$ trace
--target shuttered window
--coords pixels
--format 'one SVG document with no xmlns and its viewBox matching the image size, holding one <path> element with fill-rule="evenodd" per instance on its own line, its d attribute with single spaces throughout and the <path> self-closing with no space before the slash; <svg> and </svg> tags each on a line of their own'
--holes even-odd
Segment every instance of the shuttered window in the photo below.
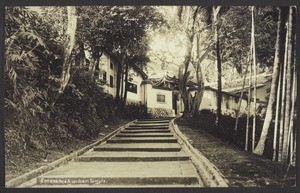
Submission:
<svg viewBox="0 0 300 193">
<path fill-rule="evenodd" d="M 159 94 L 157 94 L 157 102 L 165 102 L 165 95 Z"/>
<path fill-rule="evenodd" d="M 127 84 L 127 91 L 134 93 L 137 93 L 137 85 L 129 82 Z"/>
<path fill-rule="evenodd" d="M 113 75 L 112 77 L 110 74 L 110 87 L 113 87 L 114 85 Z"/>
</svg>

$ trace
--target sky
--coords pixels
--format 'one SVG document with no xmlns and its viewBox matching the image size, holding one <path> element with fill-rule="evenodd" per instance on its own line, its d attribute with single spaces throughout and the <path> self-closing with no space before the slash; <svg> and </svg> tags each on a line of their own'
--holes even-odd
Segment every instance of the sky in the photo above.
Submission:
<svg viewBox="0 0 300 193">
<path fill-rule="evenodd" d="M 182 31 L 174 33 L 174 31 L 170 30 L 164 30 L 162 31 L 158 30 L 150 34 L 150 48 L 149 55 L 150 61 L 148 64 L 148 73 L 157 72 L 167 72 L 172 75 L 177 75 L 178 67 L 183 60 L 185 52 L 184 39 L 185 37 Z M 164 18 L 169 22 L 175 21 L 177 6 L 160 6 L 156 9 L 163 14 Z"/>
</svg>

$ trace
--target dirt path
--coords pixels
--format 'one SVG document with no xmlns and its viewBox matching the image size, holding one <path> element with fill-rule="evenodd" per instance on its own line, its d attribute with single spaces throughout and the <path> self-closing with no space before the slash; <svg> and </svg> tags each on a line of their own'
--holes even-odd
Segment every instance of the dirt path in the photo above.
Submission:
<svg viewBox="0 0 300 193">
<path fill-rule="evenodd" d="M 274 162 L 266 158 L 254 155 L 249 152 L 246 152 L 223 139 L 219 139 L 206 131 L 194 125 L 191 120 L 180 119 L 176 121 L 182 133 L 188 137 L 191 144 L 202 153 L 218 168 L 228 181 L 230 187 L 246 187 L 269 186 L 295 186 L 295 181 L 296 167 L 290 167 L 287 173 L 287 165 Z"/>
</svg>

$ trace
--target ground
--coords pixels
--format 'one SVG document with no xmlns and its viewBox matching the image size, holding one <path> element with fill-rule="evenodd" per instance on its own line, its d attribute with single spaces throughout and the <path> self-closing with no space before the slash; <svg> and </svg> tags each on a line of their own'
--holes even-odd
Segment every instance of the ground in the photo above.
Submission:
<svg viewBox="0 0 300 193">
<path fill-rule="evenodd" d="M 176 121 L 182 133 L 188 138 L 190 143 L 207 157 L 220 171 L 228 181 L 230 187 L 240 187 L 279 186 L 295 186 L 296 180 L 296 167 L 287 167 L 289 165 L 271 161 L 268 157 L 254 155 L 250 152 L 246 152 L 240 147 L 227 140 L 226 138 L 218 137 L 214 130 L 208 128 L 211 128 L 211 114 L 202 114 L 200 118 L 187 119 L 183 118 L 178 118 Z"/>
<path fill-rule="evenodd" d="M 130 121 L 128 120 L 124 120 L 120 119 L 120 121 L 113 125 L 107 125 L 107 128 L 103 129 L 95 136 L 89 140 L 80 140 L 78 139 L 68 143 L 56 148 L 49 149 L 46 154 L 42 151 L 35 149 L 30 149 L 26 152 L 26 156 L 21 157 L 16 155 L 13 159 L 10 159 L 10 163 L 6 163 L 5 174 L 6 181 L 10 180 L 30 171 L 38 168 L 42 166 L 50 163 L 58 159 L 84 147 L 95 142 L 116 129 L 120 126 Z"/>
<path fill-rule="evenodd" d="M 188 119 L 180 118 L 175 121 L 179 126 L 180 130 L 187 136 L 191 144 L 208 158 L 218 168 L 228 181 L 230 187 L 268 186 L 294 186 L 295 184 L 296 167 L 289 167 L 285 164 L 273 162 L 268 158 L 255 155 L 249 152 L 245 152 L 242 148 L 221 137 L 217 137 L 212 128 L 211 115 L 203 113 L 200 118 Z M 116 129 L 120 125 L 122 125 L 129 120 L 123 120 L 113 126 L 109 126 L 93 139 L 86 141 L 77 140 L 67 144 L 65 146 L 47 151 L 46 155 L 42 152 L 35 150 L 28 151 L 28 154 L 24 157 L 15 157 L 12 162 L 6 165 L 6 180 L 12 179 L 22 174 L 49 163 L 71 153 L 72 152 L 94 142 L 105 135 Z"/>
</svg>

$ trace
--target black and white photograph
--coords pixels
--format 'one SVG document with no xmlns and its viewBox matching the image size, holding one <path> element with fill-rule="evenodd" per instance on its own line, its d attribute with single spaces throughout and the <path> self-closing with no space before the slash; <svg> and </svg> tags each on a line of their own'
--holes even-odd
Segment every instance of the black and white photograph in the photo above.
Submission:
<svg viewBox="0 0 300 193">
<path fill-rule="evenodd" d="M 297 80 L 298 72 L 296 56 L 297 9 L 296 5 L 277 6 L 273 5 L 214 5 L 208 6 L 199 4 L 189 5 L 110 5 L 4 6 L 4 63 L 3 67 L 4 75 L 4 132 L 4 164 L 5 189 L 38 188 L 137 188 L 228 188 L 237 187 L 296 188 L 297 131 Z"/>
</svg>

